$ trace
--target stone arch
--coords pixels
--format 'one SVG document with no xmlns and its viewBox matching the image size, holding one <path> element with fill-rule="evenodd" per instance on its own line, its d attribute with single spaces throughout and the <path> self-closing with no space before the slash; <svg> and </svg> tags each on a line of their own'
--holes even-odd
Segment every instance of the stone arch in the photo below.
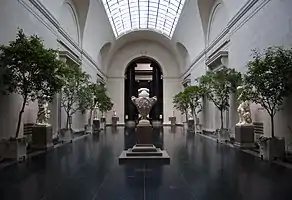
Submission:
<svg viewBox="0 0 292 200">
<path fill-rule="evenodd" d="M 176 44 L 177 50 L 181 58 L 181 67 L 184 68 L 188 67 L 191 61 L 190 62 L 190 58 L 189 53 L 187 49 L 182 43 L 178 42 Z"/>
<path fill-rule="evenodd" d="M 90 4 L 90 0 L 64 0 L 63 2 L 63 6 L 61 12 L 60 19 L 58 19 L 62 22 L 61 24 L 66 27 L 66 19 L 64 23 L 63 17 L 67 15 L 65 14 L 64 16 L 64 8 L 66 9 L 70 8 L 72 13 L 74 13 L 74 18 L 78 32 L 79 40 L 75 42 L 78 42 L 78 44 L 81 44 L 83 40 L 83 36 L 86 22 Z M 71 37 L 70 33 L 69 31 L 69 34 Z"/>
<path fill-rule="evenodd" d="M 215 40 L 218 35 L 223 31 L 227 24 L 228 20 L 227 11 L 223 2 L 217 1 L 214 5 L 211 12 L 209 21 L 208 26 L 207 39 L 207 43 L 210 43 Z"/>
<path fill-rule="evenodd" d="M 217 16 L 214 16 L 214 11 L 216 11 L 216 6 L 218 9 L 218 4 L 224 5 L 224 1 L 225 0 L 198 0 L 197 3 L 198 3 L 198 7 L 201 20 L 204 34 L 205 38 L 205 41 L 207 41 L 208 37 L 208 33 L 209 29 L 210 19 L 213 17 L 211 16 L 215 17 Z M 224 9 L 226 13 L 228 11 L 225 9 Z M 225 8 L 224 6 L 223 7 Z"/>
<path fill-rule="evenodd" d="M 98 54 L 97 61 L 98 59 L 98 63 L 101 67 L 102 68 L 104 69 L 108 66 L 105 66 L 106 63 L 104 62 L 106 58 L 107 57 L 112 45 L 111 42 L 106 42 L 102 47 L 99 52 Z"/>
<path fill-rule="evenodd" d="M 80 31 L 78 19 L 77 12 L 74 5 L 72 1 L 67 0 L 63 2 L 63 3 L 61 11 L 62 14 L 59 21 L 60 21 L 61 26 L 72 39 L 79 44 L 80 44 Z"/>
</svg>

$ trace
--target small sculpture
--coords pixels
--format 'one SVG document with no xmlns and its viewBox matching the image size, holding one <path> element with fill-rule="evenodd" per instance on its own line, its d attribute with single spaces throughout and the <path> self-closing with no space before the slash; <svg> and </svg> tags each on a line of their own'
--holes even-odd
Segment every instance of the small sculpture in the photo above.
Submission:
<svg viewBox="0 0 292 200">
<path fill-rule="evenodd" d="M 141 120 L 147 120 L 147 115 L 149 114 L 152 107 L 156 102 L 157 101 L 157 97 L 155 96 L 151 98 L 149 98 L 149 89 L 147 88 L 140 88 L 138 91 L 138 98 L 137 98 L 133 96 L 132 97 L 131 99 L 133 103 L 134 103 L 142 117 L 141 116 Z"/>
<path fill-rule="evenodd" d="M 113 115 L 111 116 L 116 117 L 117 116 L 116 112 L 117 111 L 113 110 Z"/>
<path fill-rule="evenodd" d="M 39 99 L 38 102 L 38 110 L 36 123 L 38 124 L 45 125 L 49 125 L 50 113 L 48 102 L 44 99 Z"/>
<path fill-rule="evenodd" d="M 252 123 L 250 107 L 250 101 L 244 99 L 244 88 L 241 86 L 240 86 L 236 89 L 241 90 L 242 90 L 240 96 L 239 94 L 238 100 L 241 101 L 240 105 L 238 106 L 237 111 L 239 115 L 239 123 L 238 121 L 237 125 L 251 124 Z"/>
</svg>

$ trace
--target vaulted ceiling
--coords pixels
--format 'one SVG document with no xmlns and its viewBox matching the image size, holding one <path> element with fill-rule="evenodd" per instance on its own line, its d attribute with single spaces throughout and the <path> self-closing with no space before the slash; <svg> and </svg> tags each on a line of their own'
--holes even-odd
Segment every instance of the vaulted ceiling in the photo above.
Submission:
<svg viewBox="0 0 292 200">
<path fill-rule="evenodd" d="M 169 38 L 171 38 L 175 30 L 177 24 L 185 2 L 185 0 L 102 0 L 109 20 L 116 38 L 121 36 L 132 31 L 139 30 L 153 30 L 162 34 L 163 34 Z"/>
</svg>

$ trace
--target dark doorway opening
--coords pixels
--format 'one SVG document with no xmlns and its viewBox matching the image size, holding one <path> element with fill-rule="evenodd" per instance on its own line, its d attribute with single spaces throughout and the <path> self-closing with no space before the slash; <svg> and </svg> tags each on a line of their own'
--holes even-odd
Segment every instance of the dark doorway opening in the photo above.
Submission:
<svg viewBox="0 0 292 200">
<path fill-rule="evenodd" d="M 139 114 L 134 104 L 132 103 L 131 98 L 133 96 L 138 97 L 138 88 L 148 88 L 150 91 L 150 97 L 157 96 L 157 102 L 153 107 L 149 115 L 150 120 L 160 121 L 163 122 L 163 80 L 161 67 L 158 62 L 151 58 L 147 57 L 142 57 L 135 59 L 129 63 L 125 71 L 125 87 L 124 94 L 125 102 L 124 108 L 125 108 L 124 112 L 124 116 L 125 122 L 130 121 L 138 121 Z"/>
</svg>

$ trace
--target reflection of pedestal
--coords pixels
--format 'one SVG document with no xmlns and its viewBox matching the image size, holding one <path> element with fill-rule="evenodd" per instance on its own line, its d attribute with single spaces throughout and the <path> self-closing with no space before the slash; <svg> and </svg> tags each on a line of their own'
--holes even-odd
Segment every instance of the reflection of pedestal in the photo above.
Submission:
<svg viewBox="0 0 292 200">
<path fill-rule="evenodd" d="M 158 162 L 162 162 L 164 164 L 169 164 L 170 160 L 170 158 L 166 151 L 161 149 L 154 146 L 152 138 L 153 138 L 153 130 L 149 121 L 150 120 L 140 120 L 139 125 L 138 123 L 136 131 L 137 137 L 137 143 L 134 147 L 127 150 L 123 151 L 119 157 L 119 163 L 122 164 L 129 162 L 136 162 L 140 163 L 142 161 L 152 161 L 156 163 Z"/>
<path fill-rule="evenodd" d="M 195 130 L 195 125 L 194 127 L 195 122 L 194 124 L 194 119 L 189 119 L 188 122 L 188 131 L 190 132 L 194 132 Z"/>
<path fill-rule="evenodd" d="M 31 147 L 34 149 L 45 149 L 49 148 L 53 146 L 52 130 L 52 126 L 50 125 L 39 125 L 37 124 L 33 127 L 32 132 L 32 143 Z"/>
<path fill-rule="evenodd" d="M 97 132 L 100 131 L 100 120 L 98 119 L 93 119 L 93 132 Z"/>
<path fill-rule="evenodd" d="M 235 145 L 241 148 L 255 148 L 254 137 L 254 127 L 252 124 L 248 124 L 246 125 L 236 125 L 235 128 Z"/>
<path fill-rule="evenodd" d="M 115 116 L 113 116 L 112 119 L 112 126 L 117 126 L 117 122 L 119 121 L 119 117 Z"/>
<path fill-rule="evenodd" d="M 173 117 L 169 117 L 169 120 L 171 124 L 171 126 L 175 126 L 176 124 L 176 117 L 172 116 Z"/>
</svg>

